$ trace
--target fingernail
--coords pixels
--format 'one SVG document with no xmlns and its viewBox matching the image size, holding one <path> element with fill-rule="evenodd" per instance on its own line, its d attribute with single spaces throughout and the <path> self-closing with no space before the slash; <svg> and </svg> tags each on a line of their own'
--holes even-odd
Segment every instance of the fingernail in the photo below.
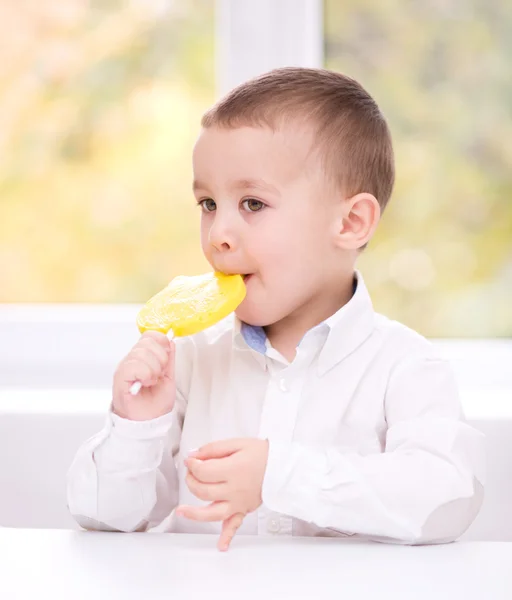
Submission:
<svg viewBox="0 0 512 600">
<path fill-rule="evenodd" d="M 188 454 L 189 457 L 193 457 L 197 455 L 199 451 L 199 448 L 195 448 L 191 450 L 190 450 Z"/>
<path fill-rule="evenodd" d="M 194 468 L 194 466 L 198 466 L 194 464 L 197 463 L 203 462 L 201 460 L 196 458 L 190 457 L 184 459 L 184 464 L 186 468 L 190 470 L 192 468 Z"/>
</svg>

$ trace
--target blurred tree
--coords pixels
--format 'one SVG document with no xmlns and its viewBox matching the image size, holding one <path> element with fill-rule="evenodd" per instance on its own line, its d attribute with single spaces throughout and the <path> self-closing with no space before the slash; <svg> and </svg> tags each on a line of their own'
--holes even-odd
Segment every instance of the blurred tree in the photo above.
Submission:
<svg viewBox="0 0 512 600">
<path fill-rule="evenodd" d="M 201 114 L 214 100 L 214 0 L 193 0 L 185 3 L 168 0 L 97 1 L 77 0 L 33 2 L 25 1 L 0 5 L 0 43 L 3 59 L 0 68 L 0 264 L 2 301 L 125 302 L 145 300 L 176 274 L 194 272 L 206 268 L 199 247 L 197 212 L 192 194 L 190 157 Z"/>
<path fill-rule="evenodd" d="M 199 247 L 198 216 L 190 189 L 191 177 L 190 155 L 202 112 L 214 101 L 214 0 L 93 0 L 49 0 L 39 3 L 22 0 L 0 3 L 0 181 L 0 302 L 142 302 L 176 274 L 192 274 L 207 268 Z M 379 310 L 431 336 L 511 336 L 512 332 L 512 148 L 512 81 L 509 64 L 512 53 L 512 3 L 499 0 L 344 0 L 325 0 L 326 65 L 357 78 L 375 97 L 389 121 L 394 136 L 398 176 L 394 196 L 376 237 L 360 261 Z"/>
<path fill-rule="evenodd" d="M 509 61 L 512 56 L 512 3 L 499 0 L 388 0 L 378 3 L 368 0 L 325 0 L 325 39 L 326 67 L 344 72 L 360 81 L 378 102 L 392 129 L 397 163 L 397 186 L 377 235 L 362 258 L 361 267 L 367 277 L 377 309 L 412 326 L 428 336 L 512 336 L 512 122 L 512 80 Z"/>
</svg>

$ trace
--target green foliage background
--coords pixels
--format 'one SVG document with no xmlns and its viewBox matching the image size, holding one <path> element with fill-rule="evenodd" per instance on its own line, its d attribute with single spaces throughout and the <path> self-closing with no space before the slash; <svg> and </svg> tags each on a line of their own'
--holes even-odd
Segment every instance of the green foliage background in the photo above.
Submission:
<svg viewBox="0 0 512 600">
<path fill-rule="evenodd" d="M 193 274 L 208 268 L 199 248 L 198 213 L 192 198 L 190 156 L 202 112 L 214 101 L 214 0 L 167 1 L 163 0 L 47 0 L 38 4 L 20 0 L 0 5 L 0 229 L 0 302 L 143 302 L 176 274 Z M 378 102 L 392 127 L 397 163 L 397 185 L 377 236 L 360 261 L 377 309 L 431 336 L 512 336 L 512 3 L 499 0 L 325 0 L 326 65 L 359 79 Z"/>
<path fill-rule="evenodd" d="M 512 66 L 512 3 L 499 0 L 342 0 L 325 0 L 326 65 L 358 79 L 375 98 L 389 122 L 393 134 L 397 167 L 397 182 L 392 201 L 384 215 L 378 233 L 359 265 L 367 277 L 377 309 L 431 336 L 512 336 Z"/>
<path fill-rule="evenodd" d="M 207 268 L 199 250 L 198 213 L 191 192 L 191 153 L 201 114 L 214 100 L 214 52 L 213 1 L 207 0 L 168 3 L 157 0 L 123 1 L 47 0 L 41 3 L 3 3 L 0 13 L 0 44 L 6 47 L 0 70 L 0 213 L 0 266 L 1 278 L 0 301 L 19 302 L 142 302 L 177 274 L 199 272 Z"/>
</svg>

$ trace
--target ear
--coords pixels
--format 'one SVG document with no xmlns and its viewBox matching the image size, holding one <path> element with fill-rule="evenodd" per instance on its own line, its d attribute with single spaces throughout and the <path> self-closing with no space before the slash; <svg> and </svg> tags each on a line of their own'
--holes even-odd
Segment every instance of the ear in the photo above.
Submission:
<svg viewBox="0 0 512 600">
<path fill-rule="evenodd" d="M 366 193 L 360 193 L 344 200 L 343 209 L 343 219 L 342 224 L 338 233 L 336 242 L 337 246 L 346 250 L 357 250 L 365 245 L 372 237 L 380 220 L 381 211 L 380 206 L 376 198 L 372 194 Z"/>
</svg>

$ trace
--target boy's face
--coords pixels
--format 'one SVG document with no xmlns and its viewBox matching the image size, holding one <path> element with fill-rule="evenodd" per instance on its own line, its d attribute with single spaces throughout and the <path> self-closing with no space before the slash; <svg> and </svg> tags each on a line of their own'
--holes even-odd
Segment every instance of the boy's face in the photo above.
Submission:
<svg viewBox="0 0 512 600">
<path fill-rule="evenodd" d="M 241 321 L 254 325 L 267 326 L 309 310 L 333 284 L 333 280 L 347 268 L 334 241 L 342 223 L 340 195 L 329 192 L 319 161 L 310 151 L 312 140 L 309 133 L 295 131 L 245 127 L 230 129 L 212 127 L 202 131 L 193 153 L 194 185 L 196 200 L 202 203 L 201 241 L 204 254 L 213 268 L 226 273 L 248 275 L 246 279 L 247 296 L 236 312 Z"/>
</svg>

